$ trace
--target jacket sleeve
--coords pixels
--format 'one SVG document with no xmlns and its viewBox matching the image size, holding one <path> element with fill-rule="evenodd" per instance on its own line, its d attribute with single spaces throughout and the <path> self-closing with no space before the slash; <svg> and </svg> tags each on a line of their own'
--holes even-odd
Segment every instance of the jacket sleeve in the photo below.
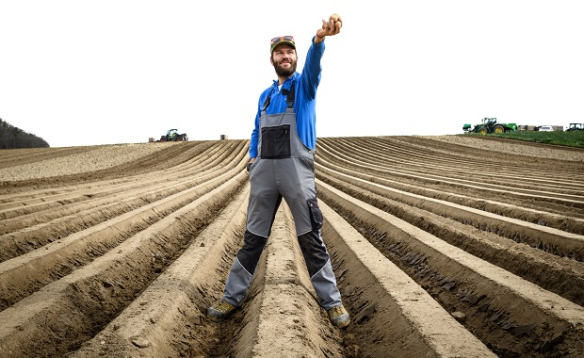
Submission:
<svg viewBox="0 0 584 358">
<path fill-rule="evenodd" d="M 256 114 L 254 122 L 254 128 L 252 132 L 251 137 L 249 151 L 249 159 L 256 158 L 258 154 L 258 149 L 260 129 L 260 119 L 262 108 L 267 97 L 271 92 L 271 87 L 263 91 L 258 100 L 258 105 Z"/>
<path fill-rule="evenodd" d="M 252 132 L 251 137 L 249 151 L 249 157 L 250 159 L 255 158 L 257 157 L 258 151 L 258 137 L 259 129 L 260 109 L 258 105 L 258 110 L 255 119 L 254 124 L 254 128 Z"/>
<path fill-rule="evenodd" d="M 317 88 L 320 82 L 322 68 L 321 65 L 321 61 L 325 48 L 325 41 L 318 43 L 314 43 L 314 36 L 311 45 L 308 51 L 302 74 L 302 85 L 309 99 L 315 99 L 316 97 Z"/>
</svg>

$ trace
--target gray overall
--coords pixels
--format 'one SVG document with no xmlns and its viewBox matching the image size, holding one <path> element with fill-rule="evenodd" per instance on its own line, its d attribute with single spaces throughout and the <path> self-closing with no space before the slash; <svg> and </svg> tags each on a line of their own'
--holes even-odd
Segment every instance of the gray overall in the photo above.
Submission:
<svg viewBox="0 0 584 358">
<path fill-rule="evenodd" d="M 322 214 L 318 206 L 314 174 L 314 153 L 302 143 L 297 132 L 296 119 L 293 106 L 295 94 L 293 82 L 287 97 L 288 108 L 285 113 L 266 115 L 266 109 L 269 104 L 269 95 L 262 110 L 260 120 L 260 133 L 258 133 L 258 155 L 250 168 L 250 180 L 251 188 L 247 218 L 247 229 L 244 235 L 244 244 L 237 254 L 226 283 L 223 299 L 236 306 L 240 305 L 250 285 L 261 254 L 267 242 L 276 213 L 283 197 L 290 208 L 294 221 L 299 242 L 311 280 L 323 308 L 328 309 L 341 304 L 341 297 L 336 285 L 336 281 L 328 253 L 321 237 Z"/>
</svg>

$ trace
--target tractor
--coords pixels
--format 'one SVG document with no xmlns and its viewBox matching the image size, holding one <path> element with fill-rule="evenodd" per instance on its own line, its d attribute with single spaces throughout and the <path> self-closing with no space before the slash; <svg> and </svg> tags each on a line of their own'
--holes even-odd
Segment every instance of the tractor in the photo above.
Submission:
<svg viewBox="0 0 584 358">
<path fill-rule="evenodd" d="M 567 127 L 566 131 L 584 131 L 584 123 L 570 123 L 568 129 Z"/>
<path fill-rule="evenodd" d="M 516 123 L 498 123 L 497 118 L 483 118 L 482 123 L 474 125 L 474 127 L 470 124 L 463 124 L 463 131 L 466 133 L 479 133 L 483 135 L 494 133 L 502 133 L 512 131 L 516 131 L 518 128 Z"/>
<path fill-rule="evenodd" d="M 186 133 L 180 134 L 179 134 L 177 129 L 171 129 L 167 131 L 166 135 L 161 136 L 160 141 L 160 142 L 169 141 L 188 141 L 188 137 Z"/>
</svg>

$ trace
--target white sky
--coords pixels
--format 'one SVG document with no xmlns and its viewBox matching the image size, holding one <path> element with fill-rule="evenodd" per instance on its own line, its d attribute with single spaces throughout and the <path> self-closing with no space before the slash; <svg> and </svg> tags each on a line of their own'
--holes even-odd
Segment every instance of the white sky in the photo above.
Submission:
<svg viewBox="0 0 584 358">
<path fill-rule="evenodd" d="M 188 134 L 191 140 L 219 139 L 223 133 L 230 139 L 246 139 L 251 135 L 259 94 L 277 78 L 269 62 L 269 38 L 290 33 L 296 39 L 301 72 L 308 46 L 322 19 L 337 11 L 345 22 L 341 34 L 327 39 L 317 103 L 317 136 L 353 136 L 458 134 L 464 123 L 478 123 L 482 117 L 496 117 L 503 123 L 565 125 L 584 121 L 584 6 L 579 0 L 441 0 L 382 1 L 378 0 L 215 1 L 81 0 L 0 0 L 0 119 L 46 140 L 52 147 L 147 142 L 149 137 L 159 138 L 171 127 Z"/>
</svg>

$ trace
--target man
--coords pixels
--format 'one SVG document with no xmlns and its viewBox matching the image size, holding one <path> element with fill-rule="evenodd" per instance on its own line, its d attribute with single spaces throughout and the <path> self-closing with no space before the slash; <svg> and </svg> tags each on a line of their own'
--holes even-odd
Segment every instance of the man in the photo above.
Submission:
<svg viewBox="0 0 584 358">
<path fill-rule="evenodd" d="M 316 144 L 315 116 L 315 100 L 321 72 L 320 61 L 325 50 L 324 38 L 339 33 L 343 24 L 340 17 L 334 13 L 317 31 L 310 46 L 302 73 L 295 72 L 298 60 L 293 36 L 276 37 L 271 40 L 271 62 L 279 79 L 261 94 L 249 151 L 250 159 L 248 166 L 251 188 L 244 244 L 237 254 L 226 283 L 223 298 L 207 310 L 208 317 L 216 321 L 224 320 L 239 307 L 250 285 L 261 254 L 267 242 L 276 213 L 283 196 L 292 213 L 300 246 L 314 287 L 322 307 L 326 309 L 333 325 L 342 328 L 350 324 L 350 318 L 341 301 L 329 255 L 320 235 L 323 219 L 318 205 L 314 173 L 314 152 Z"/>
</svg>

